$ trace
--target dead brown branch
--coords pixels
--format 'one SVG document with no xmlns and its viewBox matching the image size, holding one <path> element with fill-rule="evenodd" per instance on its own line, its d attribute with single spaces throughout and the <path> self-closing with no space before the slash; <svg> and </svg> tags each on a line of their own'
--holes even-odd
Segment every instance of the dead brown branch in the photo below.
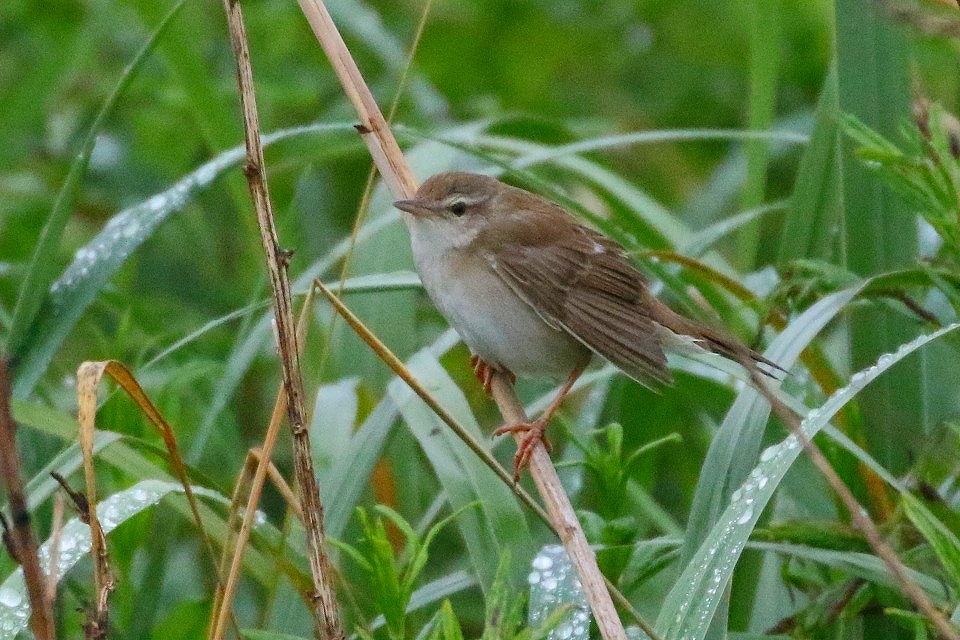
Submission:
<svg viewBox="0 0 960 640">
<path fill-rule="evenodd" d="M 324 548 L 323 508 L 314 474 L 308 430 L 305 423 L 303 388 L 287 268 L 287 254 L 281 250 L 275 227 L 265 172 L 249 50 L 241 6 L 233 0 L 224 0 L 232 48 L 237 64 L 237 76 L 244 122 L 247 158 L 244 171 L 256 213 L 271 282 L 279 350 L 288 417 L 293 437 L 295 475 L 299 486 L 314 587 L 315 616 L 319 621 L 317 632 L 323 640 L 338 640 L 344 637 L 335 594 L 332 586 L 329 560 Z"/>
<path fill-rule="evenodd" d="M 6 359 L 0 356 L 0 474 L 7 489 L 11 519 L 8 531 L 5 523 L 4 540 L 15 559 L 22 567 L 31 607 L 30 628 L 39 640 L 53 640 L 55 632 L 53 612 L 46 597 L 46 580 L 39 561 L 36 540 L 31 525 L 20 470 L 19 450 L 16 444 L 16 428 L 10 405 L 10 382 Z"/>
</svg>

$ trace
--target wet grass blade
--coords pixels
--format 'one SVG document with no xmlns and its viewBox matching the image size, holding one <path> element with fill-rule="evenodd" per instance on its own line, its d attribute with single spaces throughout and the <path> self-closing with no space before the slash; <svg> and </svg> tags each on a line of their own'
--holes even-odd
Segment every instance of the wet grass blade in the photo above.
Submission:
<svg viewBox="0 0 960 640">
<path fill-rule="evenodd" d="M 792 434 L 779 443 L 771 446 L 760 454 L 758 463 L 733 493 L 719 518 L 684 570 L 665 600 L 656 625 L 664 640 L 700 640 L 704 638 L 746 543 L 758 520 L 785 475 L 802 451 L 802 446 Z M 875 364 L 854 374 L 847 385 L 836 391 L 821 407 L 811 410 L 802 422 L 803 431 L 810 439 L 822 430 L 838 411 L 871 383 L 895 365 L 924 346 L 960 328 L 959 322 L 932 333 L 921 336 L 900 346 L 895 352 L 882 355 Z"/>
<path fill-rule="evenodd" d="M 26 275 L 20 288 L 13 314 L 7 349 L 8 353 L 22 356 L 25 340 L 41 306 L 57 267 L 55 258 L 75 198 L 87 169 L 96 138 L 115 105 L 155 46 L 159 38 L 174 17 L 185 4 L 185 0 L 179 0 L 170 10 L 124 70 L 113 90 L 104 102 L 90 127 L 70 168 L 64 183 L 58 193 L 50 213 L 35 246 Z M 22 388 L 18 379 L 23 377 L 23 370 L 17 369 L 18 388 Z"/>
</svg>

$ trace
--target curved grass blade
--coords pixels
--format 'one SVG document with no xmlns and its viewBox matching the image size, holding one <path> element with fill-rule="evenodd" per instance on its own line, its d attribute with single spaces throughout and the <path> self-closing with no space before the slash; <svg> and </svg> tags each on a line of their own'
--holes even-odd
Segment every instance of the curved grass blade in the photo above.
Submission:
<svg viewBox="0 0 960 640">
<path fill-rule="evenodd" d="M 759 393 L 751 387 L 746 387 L 738 396 L 729 410 L 709 447 L 693 498 L 682 555 L 684 563 L 689 561 L 716 523 L 733 489 L 741 484 L 754 465 L 770 410 L 769 406 Z M 790 323 L 774 341 L 766 353 L 767 357 L 788 369 L 807 345 L 859 292 L 861 287 L 857 286 L 830 295 L 819 301 Z"/>
<path fill-rule="evenodd" d="M 777 142 L 804 145 L 809 141 L 809 136 L 798 132 L 774 130 L 703 129 L 679 129 L 675 130 L 658 130 L 635 132 L 597 137 L 528 153 L 513 162 L 515 168 L 524 168 L 562 158 L 566 156 L 639 144 L 651 144 L 667 142 L 692 141 L 740 141 Z"/>
<path fill-rule="evenodd" d="M 200 458 L 215 428 L 217 418 L 233 396 L 234 391 L 262 348 L 265 341 L 269 339 L 272 314 L 269 301 L 265 300 L 211 321 L 190 336 L 196 337 L 200 333 L 234 318 L 239 311 L 250 312 L 262 309 L 267 310 L 249 330 L 240 336 L 228 356 L 223 375 L 218 376 L 210 404 L 195 434 L 186 457 L 190 463 L 195 464 Z M 412 272 L 400 271 L 386 274 L 368 274 L 347 279 L 344 283 L 344 293 L 404 290 L 420 287 L 419 277 Z M 307 274 L 326 271 L 326 265 L 333 263 L 340 250 L 346 247 L 342 242 L 325 258 L 315 263 L 307 270 Z M 154 357 L 146 366 L 151 365 L 183 344 L 188 336 Z M 293 286 L 294 290 L 305 290 L 313 278 L 307 279 L 305 285 L 300 284 L 305 274 Z M 372 226 L 373 230 L 382 229 L 382 223 Z M 369 233 L 363 233 L 364 240 L 369 237 Z"/>
<path fill-rule="evenodd" d="M 810 560 L 848 572 L 852 575 L 892 589 L 897 589 L 899 585 L 889 572 L 883 561 L 872 554 L 823 548 L 782 542 L 760 542 L 754 541 L 745 545 L 750 549 L 777 553 Z M 938 578 L 907 567 L 910 577 L 934 602 L 937 606 L 944 607 L 949 606 L 952 595 L 948 587 Z"/>
<path fill-rule="evenodd" d="M 97 514 L 105 534 L 109 534 L 115 528 L 144 510 L 155 505 L 167 494 L 183 492 L 184 487 L 177 483 L 148 479 L 140 482 L 128 489 L 112 495 L 97 504 Z M 22 569 L 18 567 L 0 586 L 0 628 L 7 637 L 13 637 L 26 628 L 30 610 Z M 73 518 L 65 524 L 60 534 L 59 553 L 57 558 L 56 575 L 61 578 L 91 549 L 90 528 L 78 518 Z M 50 573 L 50 540 L 41 545 L 39 552 L 41 564 L 46 573 Z M 194 487 L 195 493 L 219 500 L 224 499 L 220 494 L 198 487 Z"/>
<path fill-rule="evenodd" d="M 209 185 L 225 171 L 245 158 L 244 147 L 234 147 L 202 165 L 169 188 L 134 206 L 117 213 L 89 243 L 77 251 L 72 262 L 50 288 L 49 296 L 44 305 L 45 311 L 28 335 L 21 342 L 14 395 L 22 398 L 31 392 L 38 379 L 42 376 L 56 351 L 84 312 L 128 257 L 148 239 L 162 223 L 175 213 L 181 211 L 196 193 Z M 289 138 L 309 134 L 337 135 L 353 133 L 352 125 L 343 123 L 331 124 L 317 124 L 278 131 L 262 138 L 265 145 Z"/>
<path fill-rule="evenodd" d="M 426 455 L 446 493 L 451 509 L 458 510 L 478 501 L 482 508 L 466 510 L 456 522 L 465 543 L 473 566 L 484 589 L 492 584 L 499 556 L 507 548 L 515 559 L 530 557 L 533 551 L 532 540 L 522 511 L 511 491 L 440 419 L 412 390 L 400 381 L 393 381 L 388 391 L 397 404 L 405 421 Z M 410 359 L 408 366 L 411 372 L 455 418 L 479 440 L 483 437 L 463 393 L 431 353 L 423 350 Z"/>
<path fill-rule="evenodd" d="M 56 457 L 55 462 L 61 461 L 63 465 L 55 466 L 51 463 L 27 483 L 28 505 L 39 505 L 46 501 L 60 487 L 48 476 L 48 471 L 55 470 L 66 478 L 76 472 L 82 464 L 81 453 L 77 442 L 77 422 L 74 416 L 38 404 L 15 400 L 13 406 L 15 420 L 20 424 L 68 443 L 68 447 Z M 106 463 L 128 478 L 151 478 L 175 484 L 176 480 L 162 462 L 164 453 L 162 449 L 138 438 L 109 431 L 98 431 L 94 436 L 93 450 L 99 460 Z M 249 575 L 263 585 L 277 580 L 277 565 L 256 548 L 249 546 L 244 555 L 244 563 Z M 227 541 L 227 525 L 222 513 L 198 500 L 197 506 L 208 533 L 222 547 Z M 197 484 L 203 475 L 190 468 L 191 486 L 196 494 L 211 498 L 222 505 L 229 505 L 230 499 L 211 489 L 212 483 L 204 481 L 204 485 Z M 284 561 L 279 567 L 294 584 L 309 584 L 307 566 Z M 283 544 L 279 532 L 270 525 L 263 525 L 261 532 L 272 547 L 267 555 L 273 555 L 276 547 Z M 176 500 L 170 506 L 186 520 L 193 521 L 193 511 L 186 501 Z M 286 546 L 286 552 L 293 556 L 300 553 L 296 546 Z"/>
<path fill-rule="evenodd" d="M 785 475 L 802 451 L 802 446 L 792 433 L 779 443 L 768 447 L 759 455 L 759 462 L 731 497 L 728 505 L 667 596 L 655 626 L 665 640 L 701 640 L 705 635 L 743 549 L 761 514 Z M 875 364 L 854 374 L 847 385 L 837 390 L 821 407 L 811 410 L 800 424 L 807 438 L 813 438 L 844 405 L 889 369 L 922 347 L 960 328 L 960 323 L 955 323 L 929 334 L 922 335 L 900 346 L 896 351 L 882 355 Z"/>
<path fill-rule="evenodd" d="M 71 206 L 87 168 L 97 135 L 122 94 L 130 83 L 143 62 L 154 48 L 160 36 L 185 3 L 185 0 L 179 0 L 170 10 L 124 70 L 113 90 L 104 102 L 89 129 L 73 162 L 63 185 L 58 193 L 49 216 L 37 241 L 26 276 L 19 290 L 8 339 L 7 352 L 16 355 L 20 355 L 30 327 L 36 318 L 57 264 L 51 257 L 56 255 L 69 215 Z M 22 372 L 18 370 L 18 377 L 22 377 Z"/>
</svg>

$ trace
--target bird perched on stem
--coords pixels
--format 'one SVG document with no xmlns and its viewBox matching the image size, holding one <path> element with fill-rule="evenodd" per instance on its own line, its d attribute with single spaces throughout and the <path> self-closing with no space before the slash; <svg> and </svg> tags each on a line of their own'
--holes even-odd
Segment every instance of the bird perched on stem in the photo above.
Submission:
<svg viewBox="0 0 960 640">
<path fill-rule="evenodd" d="M 517 376 L 566 379 L 559 392 L 540 417 L 529 422 L 503 425 L 495 433 L 525 433 L 515 456 L 515 474 L 527 463 L 537 441 L 549 446 L 544 430 L 560 404 L 595 353 L 644 386 L 672 383 L 663 350 L 696 346 L 767 374 L 758 364 L 780 371 L 777 365 L 750 348 L 716 330 L 679 315 L 651 294 L 644 276 L 629 262 L 622 245 L 581 224 L 560 206 L 540 196 L 477 173 L 449 172 L 435 175 L 422 184 L 414 198 L 395 201 L 394 206 L 405 212 L 416 267 L 428 295 L 471 350 L 474 371 L 489 393 L 492 375 L 500 371 L 513 382 Z"/>
</svg>

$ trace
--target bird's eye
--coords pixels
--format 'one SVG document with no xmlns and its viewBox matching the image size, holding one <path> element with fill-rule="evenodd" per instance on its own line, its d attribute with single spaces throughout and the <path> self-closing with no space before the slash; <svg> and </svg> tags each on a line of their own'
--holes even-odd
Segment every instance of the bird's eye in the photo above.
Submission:
<svg viewBox="0 0 960 640">
<path fill-rule="evenodd" d="M 457 201 L 450 205 L 450 210 L 453 214 L 457 216 L 461 216 L 465 213 L 466 209 L 466 204 L 461 201 Z"/>
</svg>

